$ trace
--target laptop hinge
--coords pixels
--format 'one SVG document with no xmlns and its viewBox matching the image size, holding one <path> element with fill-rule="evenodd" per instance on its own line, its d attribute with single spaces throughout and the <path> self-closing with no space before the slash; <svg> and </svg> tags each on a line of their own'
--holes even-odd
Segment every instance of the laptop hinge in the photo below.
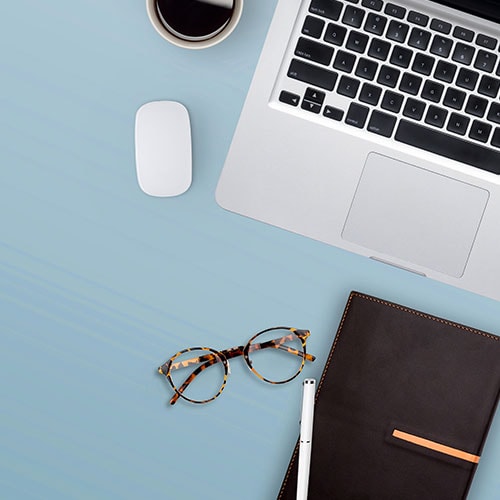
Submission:
<svg viewBox="0 0 500 500">
<path fill-rule="evenodd" d="M 391 262 L 374 256 L 370 256 L 369 258 L 376 261 L 404 270 L 418 275 L 421 276 L 426 277 L 426 274 L 401 265 L 397 264 Z"/>
</svg>

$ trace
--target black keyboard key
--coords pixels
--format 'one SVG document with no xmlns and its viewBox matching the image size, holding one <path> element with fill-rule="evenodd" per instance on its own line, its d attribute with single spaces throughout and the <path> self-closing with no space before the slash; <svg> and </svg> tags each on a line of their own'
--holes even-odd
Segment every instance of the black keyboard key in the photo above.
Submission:
<svg viewBox="0 0 500 500">
<path fill-rule="evenodd" d="M 336 0 L 312 0 L 309 10 L 309 12 L 328 18 L 334 20 L 338 20 L 342 9 L 342 3 Z"/>
<path fill-rule="evenodd" d="M 465 92 L 451 87 L 447 89 L 443 102 L 444 105 L 451 108 L 459 110 L 462 108 L 466 96 Z"/>
<path fill-rule="evenodd" d="M 300 100 L 300 96 L 298 95 L 284 90 L 280 93 L 279 100 L 280 101 L 295 107 L 299 104 Z"/>
<path fill-rule="evenodd" d="M 346 7 L 344 14 L 342 18 L 342 22 L 347 25 L 357 28 L 361 26 L 366 12 L 362 9 L 354 6 L 349 6 Z"/>
<path fill-rule="evenodd" d="M 355 74 L 360 77 L 370 80 L 374 79 L 379 64 L 374 61 L 364 58 L 360 58 L 356 69 Z"/>
<path fill-rule="evenodd" d="M 360 105 L 356 103 L 351 103 L 345 120 L 345 123 L 358 128 L 363 128 L 366 122 L 367 116 L 368 116 L 369 108 L 365 106 Z"/>
<path fill-rule="evenodd" d="M 380 70 L 377 82 L 384 85 L 394 88 L 396 86 L 400 73 L 400 71 L 396 69 L 389 66 L 383 65 Z"/>
<path fill-rule="evenodd" d="M 482 34 L 478 34 L 476 41 L 477 45 L 487 48 L 494 51 L 497 45 L 497 41 L 496 39 Z"/>
<path fill-rule="evenodd" d="M 497 95 L 500 88 L 500 80 L 496 78 L 487 75 L 483 75 L 478 88 L 478 92 L 489 97 L 496 98 Z"/>
<path fill-rule="evenodd" d="M 395 17 L 399 19 L 403 19 L 404 18 L 406 13 L 406 9 L 403 7 L 390 3 L 388 3 L 385 8 L 384 12 L 389 15 Z"/>
<path fill-rule="evenodd" d="M 422 119 L 426 104 L 421 101 L 416 100 L 412 98 L 408 98 L 403 111 L 403 115 L 407 117 L 411 118 L 415 120 L 420 120 Z"/>
<path fill-rule="evenodd" d="M 424 85 L 421 95 L 424 99 L 434 102 L 439 102 L 441 98 L 442 94 L 444 90 L 444 85 L 437 82 L 431 80 L 427 80 Z"/>
<path fill-rule="evenodd" d="M 452 59 L 457 62 L 467 65 L 470 65 L 472 61 L 475 52 L 475 48 L 471 45 L 467 45 L 462 43 L 457 43 L 453 52 Z"/>
<path fill-rule="evenodd" d="M 464 139 L 447 134 L 435 129 L 431 129 L 416 123 L 405 120 L 401 120 L 398 126 L 395 138 L 398 141 L 445 157 L 460 162 L 498 174 L 500 173 L 500 152 L 491 149 Z"/>
<path fill-rule="evenodd" d="M 490 121 L 500 124 L 500 104 L 498 103 L 493 102 L 490 107 L 487 117 Z"/>
<path fill-rule="evenodd" d="M 343 117 L 344 113 L 341 109 L 330 106 L 325 106 L 323 113 L 323 116 L 332 119 L 336 121 L 341 121 Z"/>
<path fill-rule="evenodd" d="M 489 102 L 485 99 L 474 95 L 470 95 L 465 109 L 466 113 L 479 117 L 483 117 L 486 111 Z"/>
<path fill-rule="evenodd" d="M 459 72 L 458 77 L 457 75 L 456 85 L 460 87 L 465 88 L 469 90 L 473 90 L 477 82 L 479 75 L 477 72 L 463 68 Z"/>
<path fill-rule="evenodd" d="M 480 70 L 491 73 L 495 66 L 497 59 L 497 55 L 491 52 L 483 50 L 479 50 L 474 64 L 474 67 Z"/>
<path fill-rule="evenodd" d="M 491 125 L 484 122 L 478 120 L 474 120 L 471 126 L 469 133 L 469 137 L 475 140 L 485 143 L 487 142 L 492 129 Z"/>
<path fill-rule="evenodd" d="M 451 39 L 444 37 L 440 35 L 435 35 L 430 49 L 430 52 L 434 54 L 445 58 L 449 56 L 453 43 Z"/>
<path fill-rule="evenodd" d="M 359 80 L 354 79 L 343 75 L 340 79 L 337 89 L 337 93 L 345 96 L 351 98 L 355 97 L 360 84 Z"/>
<path fill-rule="evenodd" d="M 391 40 L 402 43 L 404 43 L 406 39 L 408 33 L 409 27 L 408 25 L 399 21 L 393 20 L 389 22 L 389 26 L 387 30 L 386 37 Z"/>
<path fill-rule="evenodd" d="M 367 130 L 376 134 L 386 137 L 390 137 L 394 129 L 396 122 L 396 117 L 392 115 L 378 111 L 379 110 L 374 110 L 370 118 L 367 128 Z"/>
<path fill-rule="evenodd" d="M 368 52 L 368 56 L 384 61 L 387 57 L 391 46 L 388 42 L 374 38 L 371 43 Z"/>
<path fill-rule="evenodd" d="M 386 110 L 397 114 L 400 110 L 404 99 L 403 95 L 389 90 L 385 92 L 381 105 L 382 108 Z"/>
<path fill-rule="evenodd" d="M 494 132 L 491 142 L 492 145 L 496 147 L 500 148 L 500 127 L 497 127 Z"/>
<path fill-rule="evenodd" d="M 448 83 L 452 82 L 456 72 L 457 66 L 453 64 L 443 60 L 439 60 L 434 73 L 434 77 L 437 79 Z"/>
<path fill-rule="evenodd" d="M 354 66 L 356 60 L 356 56 L 352 54 L 342 51 L 338 51 L 333 64 L 334 68 L 347 72 L 351 72 Z"/>
<path fill-rule="evenodd" d="M 381 0 L 362 0 L 362 6 L 368 8 L 378 11 L 380 11 L 381 10 L 383 5 L 383 1 Z"/>
<path fill-rule="evenodd" d="M 313 16 L 307 16 L 302 29 L 302 33 L 311 37 L 319 39 L 321 36 L 325 23 L 323 20 Z"/>
<path fill-rule="evenodd" d="M 431 33 L 428 31 L 416 27 L 412 29 L 408 43 L 410 46 L 421 50 L 426 50 L 428 46 L 431 37 Z"/>
<path fill-rule="evenodd" d="M 411 73 L 404 73 L 400 83 L 399 89 L 404 92 L 414 95 L 417 95 L 419 91 L 422 82 L 422 78 L 418 76 Z"/>
<path fill-rule="evenodd" d="M 417 53 L 414 60 L 412 67 L 413 71 L 427 76 L 431 74 L 435 59 L 425 54 L 421 53 Z"/>
<path fill-rule="evenodd" d="M 316 89 L 310 87 L 308 88 L 307 88 L 303 99 L 314 102 L 318 104 L 323 104 L 325 97 L 325 93 Z"/>
<path fill-rule="evenodd" d="M 437 31 L 444 34 L 449 34 L 451 30 L 451 24 L 447 22 L 437 19 L 433 19 L 430 26 L 432 30 Z"/>
<path fill-rule="evenodd" d="M 469 124 L 470 120 L 469 118 L 463 115 L 453 112 L 450 116 L 447 127 L 447 130 L 460 135 L 465 135 L 467 128 Z"/>
<path fill-rule="evenodd" d="M 364 28 L 364 30 L 370 33 L 378 35 L 382 35 L 385 28 L 387 22 L 387 18 L 379 14 L 373 13 L 369 13 Z"/>
<path fill-rule="evenodd" d="M 390 62 L 395 65 L 405 68 L 409 66 L 413 53 L 412 51 L 406 48 L 399 46 L 394 46 L 394 48 L 391 55 Z"/>
<path fill-rule="evenodd" d="M 439 128 L 443 127 L 447 117 L 448 111 L 442 108 L 436 107 L 438 106 L 431 105 L 428 109 L 425 120 L 425 123 Z"/>
<path fill-rule="evenodd" d="M 328 65 L 330 64 L 333 54 L 333 48 L 331 47 L 306 38 L 300 37 L 297 44 L 295 51 L 295 55 L 299 57 L 313 61 L 321 64 Z"/>
<path fill-rule="evenodd" d="M 418 12 L 412 11 L 410 11 L 408 15 L 407 20 L 412 23 L 421 26 L 426 26 L 430 18 L 426 15 Z"/>
<path fill-rule="evenodd" d="M 347 31 L 345 27 L 340 26 L 333 23 L 329 23 L 327 27 L 326 32 L 324 37 L 324 41 L 336 45 L 340 46 L 343 44 Z"/>
<path fill-rule="evenodd" d="M 303 101 L 301 107 L 303 109 L 316 114 L 320 114 L 319 113 L 321 109 L 321 105 L 310 101 L 304 100 Z"/>
<path fill-rule="evenodd" d="M 355 31 L 351 31 L 348 37 L 346 44 L 346 48 L 353 51 L 357 52 L 362 53 L 364 52 L 368 42 L 368 36 L 362 33 Z"/>
<path fill-rule="evenodd" d="M 332 91 L 337 79 L 337 73 L 296 59 L 293 59 L 290 65 L 287 75 L 289 77 L 328 90 Z"/>
<path fill-rule="evenodd" d="M 453 36 L 456 38 L 463 40 L 467 42 L 472 42 L 472 41 L 474 37 L 474 32 L 468 29 L 462 27 L 456 26 L 453 31 Z"/>
<path fill-rule="evenodd" d="M 496 75 L 499 76 L 500 76 L 500 64 L 499 64 L 496 71 Z"/>
<path fill-rule="evenodd" d="M 371 84 L 365 83 L 362 87 L 359 97 L 359 100 L 365 103 L 370 104 L 376 106 L 380 98 L 382 90 L 381 88 Z"/>
</svg>

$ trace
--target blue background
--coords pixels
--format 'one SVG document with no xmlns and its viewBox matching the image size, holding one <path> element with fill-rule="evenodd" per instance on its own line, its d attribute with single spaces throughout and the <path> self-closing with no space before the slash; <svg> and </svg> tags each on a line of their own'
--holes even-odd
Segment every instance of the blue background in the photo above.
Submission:
<svg viewBox="0 0 500 500">
<path fill-rule="evenodd" d="M 244 14 L 235 32 L 223 44 L 201 51 L 182 50 L 162 40 L 149 23 L 144 0 L 16 1 L 2 3 L 0 21 L 0 155 L 1 163 L 0 204 L 0 497 L 5 498 L 73 498 L 272 499 L 276 496 L 297 435 L 302 381 L 305 376 L 319 377 L 350 290 L 355 289 L 499 334 L 500 304 L 223 211 L 214 201 L 215 188 L 275 5 L 275 0 L 245 0 Z M 308 347 L 319 359 L 305 369 L 299 380 L 281 387 L 266 385 L 251 375 L 241 359 L 232 361 L 232 374 L 222 398 L 201 408 L 181 402 L 173 407 L 166 406 L 171 392 L 155 368 L 179 349 L 197 344 L 221 349 L 242 343 L 256 331 L 281 324 L 312 329 Z M 147 101 L 178 100 L 188 107 L 192 121 L 194 174 L 192 188 L 180 198 L 156 199 L 142 193 L 136 181 L 133 137 L 135 111 Z M 500 417 L 496 416 L 469 496 L 471 500 L 500 499 Z"/>
</svg>

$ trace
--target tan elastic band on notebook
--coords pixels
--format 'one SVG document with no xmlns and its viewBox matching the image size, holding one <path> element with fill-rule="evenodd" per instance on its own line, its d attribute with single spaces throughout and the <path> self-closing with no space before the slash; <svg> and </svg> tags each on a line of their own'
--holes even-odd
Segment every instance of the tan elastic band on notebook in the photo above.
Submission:
<svg viewBox="0 0 500 500">
<path fill-rule="evenodd" d="M 480 457 L 464 451 L 454 448 L 417 436 L 395 429 L 394 428 L 392 435 L 396 438 L 409 442 L 416 445 L 460 459 L 474 463 L 479 463 Z"/>
</svg>

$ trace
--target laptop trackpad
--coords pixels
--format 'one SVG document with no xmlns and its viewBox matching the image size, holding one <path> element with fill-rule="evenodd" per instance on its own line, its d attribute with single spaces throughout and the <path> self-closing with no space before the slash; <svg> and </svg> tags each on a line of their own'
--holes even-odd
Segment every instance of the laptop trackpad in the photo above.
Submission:
<svg viewBox="0 0 500 500">
<path fill-rule="evenodd" d="M 487 190 L 372 152 L 368 157 L 347 218 L 342 235 L 345 240 L 399 259 L 415 264 L 456 277 L 462 277 L 489 195 Z"/>
</svg>

